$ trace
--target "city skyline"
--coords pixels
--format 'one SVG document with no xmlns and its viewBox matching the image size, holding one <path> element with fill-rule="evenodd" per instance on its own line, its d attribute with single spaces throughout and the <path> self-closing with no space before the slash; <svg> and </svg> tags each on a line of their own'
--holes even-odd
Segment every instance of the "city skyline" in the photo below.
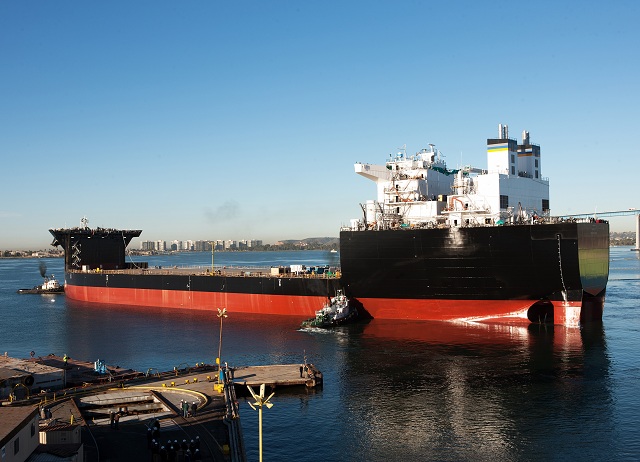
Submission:
<svg viewBox="0 0 640 462">
<path fill-rule="evenodd" d="M 170 241 L 162 240 L 151 241 L 141 240 L 134 238 L 139 240 L 139 250 L 154 250 L 158 251 L 175 250 L 179 250 L 210 251 L 213 243 L 215 243 L 214 250 L 220 250 L 250 248 L 264 245 L 262 240 L 241 239 L 237 240 L 233 239 L 221 240 L 222 239 L 214 240 L 181 240 L 175 239 Z M 135 242 L 131 243 L 135 246 Z"/>
<path fill-rule="evenodd" d="M 487 168 L 486 140 L 496 136 L 498 123 L 508 124 L 514 139 L 524 129 L 541 148 L 542 176 L 550 178 L 550 208 L 553 216 L 640 208 L 633 175 L 640 167 L 635 140 L 640 64 L 627 53 L 640 45 L 640 4 L 629 2 L 585 2 L 491 3 L 467 1 L 414 3 L 326 2 L 319 4 L 211 3 L 197 2 L 182 6 L 169 1 L 92 4 L 76 2 L 0 2 L 0 40 L 3 56 L 0 152 L 3 156 L 3 180 L 0 184 L 0 248 L 45 248 L 51 240 L 48 229 L 75 225 L 86 215 L 94 226 L 143 230 L 146 237 L 186 235 L 205 241 L 208 236 L 243 236 L 271 241 L 308 236 L 338 236 L 340 227 L 363 215 L 359 204 L 376 197 L 375 184 L 354 174 L 355 162 L 382 164 L 403 145 L 410 155 L 434 142 L 451 168 L 466 165 Z M 633 217 L 610 219 L 612 231 L 634 230 Z"/>
</svg>

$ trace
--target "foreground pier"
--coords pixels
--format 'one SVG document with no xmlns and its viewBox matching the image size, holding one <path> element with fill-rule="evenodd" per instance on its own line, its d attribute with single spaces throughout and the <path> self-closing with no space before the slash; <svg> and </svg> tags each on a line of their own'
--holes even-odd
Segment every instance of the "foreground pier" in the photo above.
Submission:
<svg viewBox="0 0 640 462">
<path fill-rule="evenodd" d="M 31 408 L 39 415 L 40 441 L 52 442 L 38 445 L 35 452 L 55 453 L 61 449 L 54 442 L 66 431 L 65 441 L 74 443 L 65 445 L 65 451 L 78 454 L 78 460 L 93 461 L 188 460 L 219 461 L 246 461 L 246 454 L 240 421 L 240 413 L 236 393 L 247 395 L 247 386 L 258 387 L 263 384 L 272 389 L 288 387 L 316 387 L 322 385 L 322 373 L 311 364 L 296 364 L 224 368 L 203 364 L 161 373 L 150 371 L 144 373 L 117 367 L 105 367 L 102 373 L 95 371 L 101 364 L 81 361 L 51 355 L 44 358 L 34 358 L 15 362 L 17 382 L 9 399 L 5 399 L 0 407 L 0 417 L 7 426 L 11 409 Z M 38 363 L 52 369 L 60 366 L 67 386 L 59 390 L 29 390 L 19 372 L 21 361 L 32 364 L 32 371 Z"/>
</svg>

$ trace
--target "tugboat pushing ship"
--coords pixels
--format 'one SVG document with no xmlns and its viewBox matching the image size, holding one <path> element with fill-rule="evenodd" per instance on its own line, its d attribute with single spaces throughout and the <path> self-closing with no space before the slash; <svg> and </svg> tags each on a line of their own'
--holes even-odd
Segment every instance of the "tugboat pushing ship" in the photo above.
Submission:
<svg viewBox="0 0 640 462">
<path fill-rule="evenodd" d="M 338 290 L 336 296 L 331 298 L 328 302 L 322 309 L 317 311 L 315 317 L 306 320 L 301 323 L 301 328 L 327 328 L 336 327 L 354 321 L 358 318 L 358 313 L 356 308 L 349 304 L 349 300 L 344 294 L 342 290 Z"/>
<path fill-rule="evenodd" d="M 389 319 L 519 323 L 541 322 L 573 326 L 602 319 L 609 264 L 609 224 L 601 219 L 561 219 L 550 215 L 549 180 L 542 176 L 540 146 L 530 143 L 528 132 L 523 132 L 522 144 L 509 138 L 507 126 L 499 125 L 498 137 L 487 140 L 488 169 L 471 168 L 449 169 L 433 144 L 410 157 L 402 151 L 383 165 L 355 164 L 355 172 L 376 183 L 377 199 L 362 205 L 364 215 L 340 231 L 340 272 L 333 274 L 300 274 L 290 269 L 243 272 L 201 272 L 167 269 L 156 272 L 145 263 L 126 261 L 126 247 L 142 230 L 89 229 L 84 222 L 80 228 L 51 229 L 54 246 L 61 245 L 65 251 L 65 291 L 68 298 L 92 302 L 139 306 L 213 310 L 222 305 L 229 311 L 311 317 L 321 310 L 329 297 L 340 289 L 363 317 Z"/>
<path fill-rule="evenodd" d="M 43 279 L 43 284 L 34 287 L 29 289 L 19 289 L 17 292 L 20 294 L 39 294 L 43 295 L 50 294 L 64 294 L 64 287 L 60 285 L 53 274 L 49 278 L 46 274 L 46 265 L 42 262 L 40 262 L 40 272 Z"/>
</svg>

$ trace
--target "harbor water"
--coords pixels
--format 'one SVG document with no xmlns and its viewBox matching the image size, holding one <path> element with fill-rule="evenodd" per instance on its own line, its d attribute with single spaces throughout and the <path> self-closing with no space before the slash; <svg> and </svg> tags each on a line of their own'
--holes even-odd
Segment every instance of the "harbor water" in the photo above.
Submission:
<svg viewBox="0 0 640 462">
<path fill-rule="evenodd" d="M 533 325 L 527 327 L 373 320 L 329 330 L 299 330 L 302 317 L 250 315 L 231 312 L 223 322 L 222 359 L 232 366 L 312 362 L 324 373 L 324 388 L 317 390 L 276 390 L 273 408 L 263 411 L 264 460 L 381 461 L 435 460 L 440 461 L 561 461 L 640 460 L 640 391 L 640 255 L 626 247 L 611 248 L 611 267 L 603 323 L 578 329 Z M 41 283 L 37 259 L 0 259 L 0 352 L 15 357 L 44 356 L 51 353 L 145 371 L 149 369 L 168 370 L 180 365 L 215 361 L 219 345 L 219 320 L 214 306 L 210 312 L 88 304 L 66 300 L 64 296 L 17 295 L 16 290 Z M 215 265 L 244 266 L 290 264 L 335 264 L 335 254 L 317 251 L 216 253 Z M 185 253 L 133 259 L 155 266 L 211 265 L 211 253 Z M 258 459 L 258 417 L 245 400 L 240 402 L 241 417 L 249 461 Z M 50 273 L 63 278 L 63 259 L 44 259 Z"/>
</svg>

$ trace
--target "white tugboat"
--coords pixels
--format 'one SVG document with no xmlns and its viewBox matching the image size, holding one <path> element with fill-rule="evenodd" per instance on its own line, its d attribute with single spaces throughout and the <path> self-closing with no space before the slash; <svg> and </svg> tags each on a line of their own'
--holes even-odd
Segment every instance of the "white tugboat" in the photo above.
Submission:
<svg viewBox="0 0 640 462">
<path fill-rule="evenodd" d="M 64 286 L 61 286 L 53 274 L 49 277 L 46 276 L 46 266 L 44 262 L 40 262 L 40 273 L 44 280 L 42 285 L 36 286 L 30 289 L 19 289 L 17 292 L 21 294 L 55 294 L 64 293 Z"/>
<path fill-rule="evenodd" d="M 343 291 L 339 289 L 336 294 L 336 296 L 331 298 L 329 302 L 322 309 L 317 311 L 315 318 L 311 318 L 302 322 L 301 328 L 314 327 L 319 327 L 323 328 L 334 327 L 345 323 L 354 320 L 358 314 L 356 308 L 349 305 L 349 299 L 344 295 Z"/>
</svg>

